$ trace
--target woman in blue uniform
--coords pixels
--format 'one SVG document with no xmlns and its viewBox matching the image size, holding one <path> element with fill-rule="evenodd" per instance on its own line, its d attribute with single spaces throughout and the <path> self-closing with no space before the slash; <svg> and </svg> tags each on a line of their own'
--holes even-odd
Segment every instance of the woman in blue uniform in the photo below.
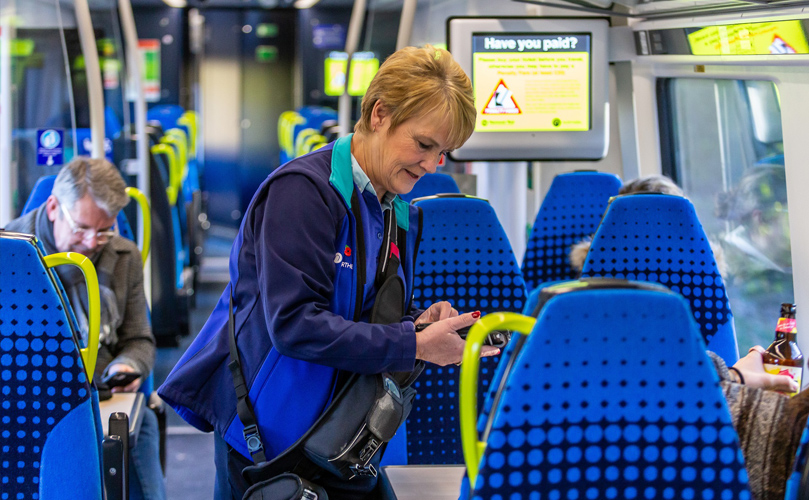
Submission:
<svg viewBox="0 0 809 500">
<path fill-rule="evenodd" d="M 216 431 L 217 499 L 241 498 L 247 486 L 238 472 L 252 463 L 237 410 L 233 379 L 229 373 L 228 302 L 232 294 L 238 350 L 267 459 L 277 456 L 306 432 L 328 404 L 341 376 L 348 372 L 367 374 L 413 371 L 416 359 L 443 365 L 461 362 L 464 342 L 455 331 L 474 323 L 480 312 L 459 315 L 447 302 L 436 303 L 425 312 L 410 310 L 415 259 L 420 232 L 419 211 L 396 196 L 410 191 L 421 176 L 434 172 L 442 154 L 461 146 L 473 132 L 476 113 L 471 82 L 447 51 L 429 46 L 406 48 L 391 55 L 381 67 L 365 95 L 355 133 L 285 165 L 273 172 L 255 193 L 230 254 L 230 282 L 205 326 L 158 392 L 187 422 L 204 431 Z M 370 324 L 369 320 L 378 290 L 374 279 L 381 250 L 401 257 L 398 273 L 404 283 L 407 316 L 392 324 Z M 375 478 L 358 477 L 348 482 L 323 477 L 319 481 L 333 498 L 367 498 L 375 485 Z M 385 213 L 393 210 L 400 237 L 395 245 L 384 249 Z M 487 346 L 482 355 L 496 355 L 500 351 Z M 434 323 L 417 333 L 415 324 Z"/>
</svg>

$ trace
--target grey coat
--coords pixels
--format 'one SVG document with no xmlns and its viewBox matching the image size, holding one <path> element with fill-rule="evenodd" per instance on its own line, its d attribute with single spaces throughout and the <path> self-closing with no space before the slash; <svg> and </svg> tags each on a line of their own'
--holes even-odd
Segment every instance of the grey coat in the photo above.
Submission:
<svg viewBox="0 0 809 500">
<path fill-rule="evenodd" d="M 148 317 L 143 285 L 143 270 L 139 250 L 134 243 L 122 237 L 114 237 L 96 254 L 91 257 L 98 275 L 102 306 L 101 339 L 95 377 L 100 377 L 109 365 L 115 363 L 125 363 L 145 375 L 151 373 L 155 357 L 155 342 Z M 52 226 L 43 203 L 38 209 L 8 223 L 6 230 L 36 235 L 43 245 L 47 254 L 56 253 Z M 64 287 L 82 329 L 86 329 L 87 292 L 84 277 L 80 270 L 72 266 L 60 266 L 55 269 Z"/>
</svg>

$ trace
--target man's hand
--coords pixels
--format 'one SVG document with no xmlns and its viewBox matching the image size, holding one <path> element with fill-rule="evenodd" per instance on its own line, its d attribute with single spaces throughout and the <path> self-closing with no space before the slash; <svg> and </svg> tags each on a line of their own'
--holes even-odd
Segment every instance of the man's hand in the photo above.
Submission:
<svg viewBox="0 0 809 500">
<path fill-rule="evenodd" d="M 769 374 L 764 371 L 762 354 L 766 351 L 760 346 L 754 346 L 745 357 L 741 358 L 733 367 L 741 373 L 744 378 L 744 384 L 750 387 L 766 389 L 791 393 L 799 391 L 798 382 L 788 376 Z"/>
<path fill-rule="evenodd" d="M 140 377 L 124 387 L 113 387 L 110 391 L 114 393 L 121 392 L 136 392 L 139 388 L 142 382 L 142 377 Z M 108 367 L 107 372 L 109 374 L 113 374 L 119 372 L 134 373 L 137 371 L 132 367 L 122 363 L 116 363 Z"/>
<path fill-rule="evenodd" d="M 442 366 L 448 365 L 453 363 L 458 364 L 462 361 L 465 342 L 455 331 L 474 324 L 480 317 L 480 311 L 476 312 L 453 316 L 435 322 L 416 334 L 417 349 L 416 358 Z M 501 353 L 499 348 L 484 345 L 481 349 L 481 357 L 493 356 Z M 419 319 L 427 315 L 430 310 L 428 309 Z M 448 316 L 451 312 L 444 310 Z"/>
<path fill-rule="evenodd" d="M 424 323 L 432 323 L 452 317 L 456 317 L 459 316 L 459 312 L 453 308 L 448 301 L 441 301 L 433 304 L 416 319 L 415 323 L 416 325 Z"/>
</svg>

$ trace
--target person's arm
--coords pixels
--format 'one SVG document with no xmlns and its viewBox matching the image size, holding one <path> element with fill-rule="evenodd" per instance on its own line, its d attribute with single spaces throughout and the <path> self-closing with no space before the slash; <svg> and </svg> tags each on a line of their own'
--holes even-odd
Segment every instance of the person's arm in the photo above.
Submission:
<svg viewBox="0 0 809 500">
<path fill-rule="evenodd" d="M 121 324 L 117 331 L 118 340 L 113 349 L 115 356 L 105 371 L 105 375 L 119 371 L 134 372 L 139 372 L 145 376 L 149 374 L 153 368 L 155 356 L 155 343 L 147 313 L 143 282 L 143 271 L 138 252 L 127 254 L 122 254 L 120 265 L 116 266 L 116 277 L 119 271 L 126 275 L 126 287 L 119 284 L 114 284 L 115 293 L 126 293 L 125 308 Z M 138 389 L 142 381 L 141 377 L 125 387 L 115 389 L 127 392 L 132 392 Z"/>
<path fill-rule="evenodd" d="M 377 373 L 385 371 L 408 371 L 413 369 L 416 355 L 416 339 L 414 323 L 409 321 L 388 325 L 356 323 L 330 311 L 330 301 L 334 291 L 335 268 L 334 257 L 335 246 L 345 210 L 330 186 L 293 173 L 282 176 L 272 181 L 266 199 L 257 202 L 246 223 L 253 232 L 259 290 L 273 345 L 283 355 L 359 373 Z M 340 293 L 353 293 L 347 289 Z"/>
<path fill-rule="evenodd" d="M 797 382 L 788 376 L 769 374 L 764 371 L 762 354 L 764 349 L 759 346 L 752 347 L 747 355 L 735 363 L 732 367 L 728 367 L 720 357 L 711 351 L 707 351 L 713 362 L 716 370 L 722 380 L 733 383 L 745 385 L 752 388 L 766 389 L 791 393 L 799 390 Z"/>
</svg>

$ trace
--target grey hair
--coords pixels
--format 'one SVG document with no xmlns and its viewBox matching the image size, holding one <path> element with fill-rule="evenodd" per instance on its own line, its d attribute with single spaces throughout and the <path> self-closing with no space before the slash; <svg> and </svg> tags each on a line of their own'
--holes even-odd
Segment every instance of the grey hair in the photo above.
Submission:
<svg viewBox="0 0 809 500">
<path fill-rule="evenodd" d="M 111 217 L 117 216 L 118 212 L 128 204 L 129 198 L 125 191 L 126 184 L 115 166 L 105 159 L 93 159 L 86 157 L 76 157 L 61 169 L 54 183 L 52 193 L 69 211 L 77 201 L 89 193 L 95 203 Z"/>
</svg>

